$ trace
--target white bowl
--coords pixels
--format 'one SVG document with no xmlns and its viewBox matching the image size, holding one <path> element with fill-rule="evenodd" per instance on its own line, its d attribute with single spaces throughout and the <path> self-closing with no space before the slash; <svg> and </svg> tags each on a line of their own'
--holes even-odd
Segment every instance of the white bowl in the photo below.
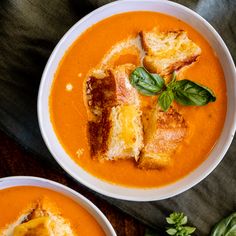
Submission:
<svg viewBox="0 0 236 236">
<path fill-rule="evenodd" d="M 42 178 L 27 176 L 14 176 L 16 177 L 11 177 L 1 178 L 0 181 L 0 190 L 1 190 L 12 187 L 23 186 L 33 186 L 47 188 L 47 189 L 55 191 L 68 197 L 73 200 L 81 206 L 88 212 L 90 213 L 103 229 L 107 236 L 116 236 L 116 234 L 113 228 L 107 219 L 101 211 L 91 202 L 83 196 L 75 191 L 59 183 Z"/>
<path fill-rule="evenodd" d="M 161 0 L 127 0 L 123 1 L 118 1 L 111 3 L 99 8 L 86 16 L 76 23 L 63 37 L 57 45 L 50 57 L 43 73 L 38 96 L 38 115 L 40 128 L 44 139 L 48 148 L 56 160 L 64 170 L 81 183 L 94 190 L 102 194 L 115 198 L 127 200 L 142 201 L 160 200 L 174 196 L 194 186 L 212 172 L 222 159 L 228 149 L 233 138 L 236 126 L 236 74 L 234 64 L 230 54 L 225 44 L 221 38 L 211 25 L 200 16 L 191 10 L 181 5 L 169 1 Z M 121 186 L 111 184 L 93 176 L 84 170 L 73 161 L 64 150 L 55 133 L 51 124 L 48 104 L 50 91 L 56 69 L 65 52 L 80 34 L 95 23 L 115 14 L 132 11 L 138 11 L 140 10 L 159 12 L 176 17 L 189 24 L 206 38 L 218 56 L 223 69 L 226 80 L 228 101 L 227 106 L 227 111 L 225 123 L 220 138 L 212 151 L 206 160 L 196 169 L 187 176 L 176 182 L 163 187 L 146 189 L 132 188 Z"/>
</svg>

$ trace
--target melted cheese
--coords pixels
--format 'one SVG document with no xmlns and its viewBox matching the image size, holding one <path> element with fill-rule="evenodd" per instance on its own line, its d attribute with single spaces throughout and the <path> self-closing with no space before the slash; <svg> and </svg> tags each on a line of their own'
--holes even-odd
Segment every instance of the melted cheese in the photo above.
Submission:
<svg viewBox="0 0 236 236">
<path fill-rule="evenodd" d="M 123 140 L 124 140 L 126 148 L 127 149 L 131 148 L 135 140 L 135 132 L 134 132 L 136 127 L 135 123 L 134 118 L 135 117 L 139 116 L 138 112 L 135 106 L 131 106 L 131 105 L 129 106 L 122 106 L 120 110 L 119 118 L 119 122 L 121 126 L 120 138 Z"/>
<path fill-rule="evenodd" d="M 139 154 L 142 147 L 142 127 L 140 118 L 141 114 L 137 106 L 133 105 L 123 105 L 121 106 L 113 107 L 110 117 L 111 125 L 112 129 L 111 129 L 109 137 L 108 158 L 111 159 L 115 159 L 122 156 L 125 157 L 134 157 L 138 161 Z"/>
<path fill-rule="evenodd" d="M 50 236 L 52 235 L 50 231 L 51 231 L 50 226 L 50 218 L 48 217 L 42 217 L 34 219 L 33 219 L 25 223 L 21 224 L 16 227 L 14 231 L 13 236 Z"/>
</svg>

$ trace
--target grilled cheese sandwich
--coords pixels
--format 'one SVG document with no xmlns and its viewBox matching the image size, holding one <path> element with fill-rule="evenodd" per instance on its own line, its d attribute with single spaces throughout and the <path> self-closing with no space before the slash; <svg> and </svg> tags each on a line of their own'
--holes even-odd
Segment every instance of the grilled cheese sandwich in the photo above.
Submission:
<svg viewBox="0 0 236 236">
<path fill-rule="evenodd" d="M 146 56 L 144 58 L 143 63 L 150 72 L 157 73 L 163 76 L 167 76 L 175 71 L 180 69 L 185 66 L 195 62 L 201 53 L 201 48 L 192 41 L 187 37 L 187 32 L 182 30 L 175 31 L 171 31 L 163 32 L 156 29 L 150 31 L 141 31 L 140 34 L 142 42 L 143 47 L 146 52 Z"/>
<path fill-rule="evenodd" d="M 107 71 L 103 74 L 109 75 L 102 78 L 89 77 L 86 83 L 87 104 L 90 111 L 93 115 L 88 124 L 90 146 L 92 156 L 102 160 L 116 160 L 122 158 L 134 158 L 137 160 L 140 152 L 143 146 L 142 139 L 143 135 L 142 135 L 141 112 L 139 106 L 139 96 L 137 91 L 131 85 L 129 81 L 129 74 L 134 70 L 135 66 L 131 64 L 124 64 Z"/>
<path fill-rule="evenodd" d="M 5 236 L 75 236 L 77 235 L 72 229 L 69 221 L 62 217 L 57 207 L 47 199 L 42 199 L 36 203 L 31 206 L 20 215 L 16 221 L 9 225 L 4 229 L 0 231 L 0 235 Z"/>
<path fill-rule="evenodd" d="M 172 159 L 171 157 L 174 152 L 187 134 L 187 124 L 182 115 L 175 110 L 172 106 L 167 112 L 162 111 L 159 107 L 157 107 L 145 117 L 148 119 L 147 125 L 144 129 L 144 147 L 142 150 L 140 159 L 138 164 L 140 168 L 153 169 L 160 169 L 169 166 L 171 163 Z"/>
<path fill-rule="evenodd" d="M 137 91 L 129 82 L 129 75 L 135 69 L 135 65 L 127 64 L 117 66 L 113 63 L 107 65 L 109 69 L 99 70 L 89 76 L 86 82 L 86 90 L 88 110 L 91 114 L 88 126 L 91 151 L 91 155 L 101 160 L 116 160 L 121 159 L 134 158 L 140 168 L 151 169 L 160 169 L 169 166 L 173 160 L 172 156 L 185 137 L 188 129 L 187 124 L 182 115 L 172 107 L 167 112 L 163 112 L 157 105 L 157 99 L 147 99 L 139 95 Z M 170 79 L 172 73 L 196 61 L 201 53 L 201 48 L 188 38 L 186 31 L 180 30 L 163 32 L 156 29 L 150 31 L 140 31 L 142 51 L 146 54 L 141 56 L 145 67 L 151 72 L 160 74 L 166 80 Z M 112 49 L 114 58 L 120 58 L 123 51 L 118 51 L 116 56 L 117 47 Z M 136 40 L 140 39 L 137 36 Z"/>
</svg>

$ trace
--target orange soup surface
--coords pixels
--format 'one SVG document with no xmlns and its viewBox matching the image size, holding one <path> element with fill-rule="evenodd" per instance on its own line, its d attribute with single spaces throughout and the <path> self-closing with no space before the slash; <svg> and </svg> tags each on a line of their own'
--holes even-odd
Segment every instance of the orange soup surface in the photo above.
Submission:
<svg viewBox="0 0 236 236">
<path fill-rule="evenodd" d="M 57 70 L 51 92 L 50 101 L 49 105 L 50 109 L 51 121 L 57 136 L 61 144 L 74 161 L 88 172 L 97 177 L 115 184 L 141 188 L 150 187 L 156 187 L 172 183 L 185 176 L 195 169 L 205 160 L 217 141 L 223 127 L 227 108 L 226 86 L 223 71 L 217 57 L 208 42 L 195 30 L 187 24 L 173 17 L 159 13 L 147 12 L 130 12 L 112 16 L 94 25 L 82 34 L 73 44 L 65 54 Z M 179 74 L 180 78 L 185 78 L 207 86 L 215 92 L 217 98 L 216 101 L 205 106 L 198 107 L 194 106 L 183 106 L 177 105 L 179 111 L 187 122 L 189 127 L 189 133 L 173 156 L 173 164 L 166 168 L 161 170 L 145 170 L 137 168 L 134 162 L 130 160 L 108 161 L 100 162 L 90 157 L 89 146 L 87 134 L 87 124 L 88 120 L 87 113 L 83 98 L 83 83 L 89 70 L 99 64 L 106 53 L 115 44 L 130 37 L 134 37 L 142 30 L 151 30 L 155 27 L 163 31 L 172 30 L 184 30 L 188 33 L 188 37 L 200 47 L 202 52 L 197 62 L 187 68 L 182 70 Z M 120 64 L 130 62 L 135 64 L 135 58 L 130 57 L 127 62 L 127 58 L 120 58 Z"/>
<path fill-rule="evenodd" d="M 72 228 L 78 235 L 82 235 L 86 236 L 88 235 L 105 236 L 104 231 L 94 218 L 83 207 L 79 205 L 71 199 L 59 193 L 46 189 L 38 187 L 24 186 L 14 187 L 5 189 L 0 191 L 0 207 L 1 211 L 0 220 L 0 230 L 5 228 L 17 220 L 19 216 L 23 214 L 26 209 L 27 209 L 35 202 L 45 198 L 45 197 L 58 208 L 61 216 L 69 221 Z"/>
</svg>

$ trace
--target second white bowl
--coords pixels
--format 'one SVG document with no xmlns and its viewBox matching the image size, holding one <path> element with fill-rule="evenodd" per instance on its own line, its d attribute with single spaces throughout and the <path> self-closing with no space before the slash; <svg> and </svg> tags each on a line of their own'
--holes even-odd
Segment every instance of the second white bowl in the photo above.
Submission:
<svg viewBox="0 0 236 236">
<path fill-rule="evenodd" d="M 27 176 L 18 176 L 14 177 L 10 177 L 2 178 L 0 180 L 0 190 L 1 190 L 13 187 L 24 186 L 32 186 L 46 188 L 50 190 L 52 190 L 61 194 L 71 199 L 77 203 L 81 206 L 94 217 L 94 218 L 99 224 L 104 231 L 107 236 L 116 236 L 116 234 L 113 228 L 107 219 L 101 211 L 91 202 L 80 194 L 69 188 L 59 183 L 42 178 Z"/>
</svg>

